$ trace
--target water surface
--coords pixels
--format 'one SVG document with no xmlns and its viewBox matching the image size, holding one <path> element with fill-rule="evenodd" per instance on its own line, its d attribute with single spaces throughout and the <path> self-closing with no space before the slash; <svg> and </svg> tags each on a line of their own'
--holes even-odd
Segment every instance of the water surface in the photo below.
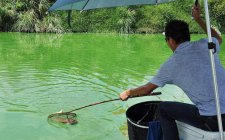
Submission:
<svg viewBox="0 0 225 140">
<path fill-rule="evenodd" d="M 61 110 L 67 111 L 92 103 L 117 98 L 119 93 L 125 89 L 135 87 L 146 83 L 156 74 L 160 66 L 172 53 L 166 45 L 163 35 L 128 35 L 106 34 L 35 34 L 13 33 L 0 33 L 0 127 L 1 139 L 8 140 L 62 140 L 72 140 L 76 139 L 85 140 L 128 140 L 127 132 L 125 112 L 128 107 L 137 102 L 148 100 L 169 100 L 185 102 L 190 102 L 182 90 L 174 86 L 168 85 L 164 88 L 156 89 L 164 94 L 156 97 L 150 97 L 131 99 L 125 102 L 118 101 L 92 107 L 77 111 L 79 124 L 73 126 L 67 125 L 52 125 L 47 122 L 47 116 L 52 113 Z M 225 65 L 225 54 L 223 45 L 220 55 L 223 65 Z M 195 35 L 193 41 L 205 36 L 203 35 Z"/>
</svg>

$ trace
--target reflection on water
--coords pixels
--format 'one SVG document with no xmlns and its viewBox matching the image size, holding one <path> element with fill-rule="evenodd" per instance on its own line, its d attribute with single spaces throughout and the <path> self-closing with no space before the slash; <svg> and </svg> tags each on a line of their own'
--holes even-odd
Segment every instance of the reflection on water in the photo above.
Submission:
<svg viewBox="0 0 225 140">
<path fill-rule="evenodd" d="M 62 140 L 60 139 L 69 140 L 77 138 L 84 140 L 115 140 L 123 140 L 127 139 L 125 110 L 131 105 L 137 102 L 148 100 L 178 100 L 184 102 L 190 102 L 182 91 L 174 86 L 169 85 L 164 88 L 158 89 L 164 93 L 159 96 L 131 99 L 126 102 L 117 101 L 96 106 L 77 111 L 79 124 L 72 126 L 63 125 L 55 127 L 47 122 L 47 116 L 62 109 L 66 111 L 74 109 L 92 103 L 117 98 L 119 94 L 122 90 L 140 85 L 148 82 L 157 71 L 161 64 L 171 55 L 171 51 L 166 46 L 163 35 L 130 35 L 102 34 L 32 34 L 10 33 L 0 33 L 0 118 L 0 129 L 1 137 L 5 140 L 10 140 L 14 139 L 21 140 Z M 224 60 L 223 50 L 219 56 Z M 195 36 L 196 39 L 201 36 Z"/>
</svg>

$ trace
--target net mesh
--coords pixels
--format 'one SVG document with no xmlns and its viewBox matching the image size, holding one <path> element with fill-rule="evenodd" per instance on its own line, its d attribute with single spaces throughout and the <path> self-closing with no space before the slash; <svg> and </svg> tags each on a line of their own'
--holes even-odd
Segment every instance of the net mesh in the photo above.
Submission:
<svg viewBox="0 0 225 140">
<path fill-rule="evenodd" d="M 76 120 L 76 113 L 66 112 L 61 112 L 63 113 L 58 113 L 52 114 L 48 116 L 48 120 L 51 122 L 55 122 L 69 124 L 75 124 L 79 121 Z"/>
</svg>

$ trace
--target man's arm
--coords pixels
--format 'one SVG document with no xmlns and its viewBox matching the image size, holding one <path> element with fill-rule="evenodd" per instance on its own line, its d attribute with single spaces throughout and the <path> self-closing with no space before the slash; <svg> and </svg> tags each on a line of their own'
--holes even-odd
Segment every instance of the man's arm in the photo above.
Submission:
<svg viewBox="0 0 225 140">
<path fill-rule="evenodd" d="M 201 19 L 200 15 L 201 13 L 200 5 L 198 3 L 198 5 L 193 7 L 192 11 L 192 15 L 194 18 L 194 19 L 205 32 L 206 33 L 207 33 L 207 29 L 205 21 Z M 211 29 L 211 33 L 212 37 L 218 38 L 217 39 L 220 45 L 222 42 L 222 38 L 212 27 Z"/>
<path fill-rule="evenodd" d="M 129 89 L 124 91 L 120 94 L 120 99 L 123 100 L 127 100 L 129 97 L 137 95 L 142 95 L 150 93 L 149 94 L 153 91 L 153 90 L 157 88 L 158 86 L 151 83 L 148 83 L 144 85 L 133 89 Z"/>
</svg>

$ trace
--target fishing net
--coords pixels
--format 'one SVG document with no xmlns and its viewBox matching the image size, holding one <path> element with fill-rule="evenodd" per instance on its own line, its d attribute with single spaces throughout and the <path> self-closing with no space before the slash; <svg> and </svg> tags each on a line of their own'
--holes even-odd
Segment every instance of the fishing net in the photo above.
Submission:
<svg viewBox="0 0 225 140">
<path fill-rule="evenodd" d="M 72 125 L 77 123 L 78 121 L 76 119 L 76 115 L 77 117 L 76 113 L 68 112 L 58 112 L 60 113 L 55 113 L 48 116 L 48 121 L 51 122 L 56 122 L 61 123 L 70 124 Z"/>
<path fill-rule="evenodd" d="M 121 100 L 120 98 L 115 98 L 117 99 L 112 99 L 100 102 L 93 103 L 85 106 L 83 106 L 79 108 L 72 110 L 68 112 L 64 112 L 62 111 L 52 114 L 48 116 L 48 122 L 52 123 L 56 122 L 59 123 L 70 124 L 72 125 L 77 123 L 78 122 L 76 117 L 77 117 L 76 113 L 72 113 L 72 112 L 85 108 L 93 106 L 100 104 L 101 104 L 114 101 Z M 162 93 L 160 92 L 155 92 L 153 93 L 148 94 L 144 95 L 141 96 L 148 96 L 159 95 Z M 142 97 L 138 95 L 136 96 L 129 97 L 131 98 Z"/>
<path fill-rule="evenodd" d="M 108 102 L 119 100 L 120 100 L 118 97 L 117 99 L 113 99 L 100 102 L 95 103 L 80 107 L 80 108 L 75 109 L 68 112 L 64 112 L 62 111 L 52 114 L 48 116 L 48 121 L 53 123 L 54 122 L 69 124 L 76 124 L 78 122 L 76 118 L 77 114 L 76 116 L 76 113 L 72 113 L 72 112 L 85 108 L 92 106 L 99 105 L 97 104 L 102 104 Z"/>
</svg>

